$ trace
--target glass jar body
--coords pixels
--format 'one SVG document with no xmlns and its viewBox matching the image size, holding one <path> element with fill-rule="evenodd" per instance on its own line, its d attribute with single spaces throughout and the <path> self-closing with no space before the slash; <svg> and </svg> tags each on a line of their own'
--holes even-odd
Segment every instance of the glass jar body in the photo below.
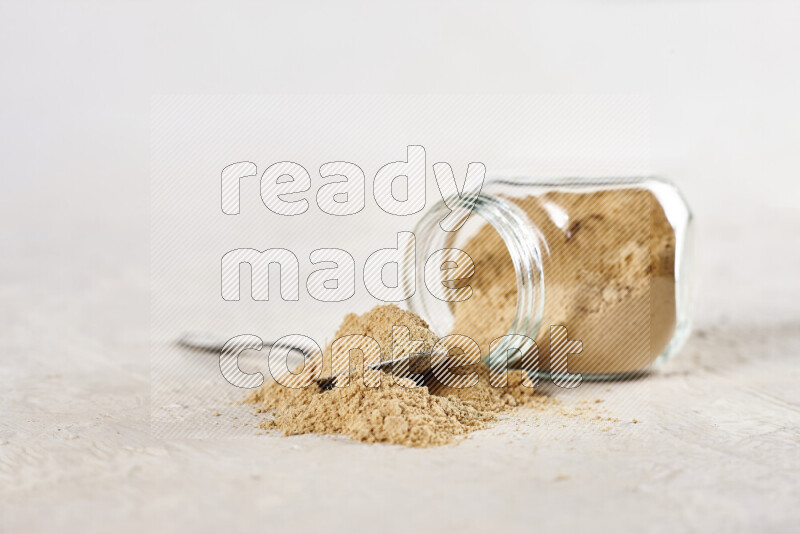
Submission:
<svg viewBox="0 0 800 534">
<path fill-rule="evenodd" d="M 438 250 L 459 251 L 459 261 L 439 270 L 439 281 L 429 268 L 417 273 L 417 285 L 459 287 L 458 298 L 450 302 L 430 291 L 416 291 L 408 306 L 427 320 L 438 335 L 459 334 L 474 338 L 488 362 L 510 357 L 511 366 L 522 354 L 500 338 L 523 335 L 536 342 L 526 349 L 536 351 L 538 372 L 547 376 L 553 369 L 551 335 L 565 327 L 569 340 L 580 341 L 567 356 L 568 371 L 593 380 L 639 375 L 674 356 L 688 336 L 691 322 L 691 215 L 685 200 L 671 183 L 655 178 L 538 180 L 525 177 L 488 180 L 475 203 L 471 216 L 455 231 L 444 231 L 438 223 L 451 211 L 444 202 L 433 207 L 416 227 L 417 255 L 425 259 Z"/>
</svg>

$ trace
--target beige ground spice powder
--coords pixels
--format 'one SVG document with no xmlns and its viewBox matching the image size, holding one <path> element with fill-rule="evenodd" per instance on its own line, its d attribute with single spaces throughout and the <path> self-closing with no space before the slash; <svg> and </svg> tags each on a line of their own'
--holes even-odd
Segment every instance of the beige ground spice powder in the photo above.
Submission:
<svg viewBox="0 0 800 534">
<path fill-rule="evenodd" d="M 540 369 L 549 370 L 549 325 L 566 325 L 570 338 L 583 341 L 583 352 L 569 356 L 569 371 L 586 373 L 629 373 L 646 369 L 665 348 L 675 329 L 675 235 L 661 206 L 652 193 L 646 190 L 629 188 L 583 193 L 556 191 L 512 201 L 522 208 L 540 232 L 546 246 L 543 263 L 546 292 L 542 328 L 535 340 L 539 348 Z M 452 306 L 455 322 L 453 332 L 473 337 L 486 355 L 491 341 L 507 333 L 515 313 L 517 288 L 515 270 L 507 248 L 498 233 L 487 223 L 461 248 L 473 258 L 476 272 L 469 282 L 474 294 L 470 299 Z M 553 217 L 554 210 L 569 217 L 566 221 Z"/>
<path fill-rule="evenodd" d="M 661 207 L 650 192 L 636 188 L 580 194 L 557 191 L 516 201 L 538 228 L 547 247 L 543 262 L 546 285 L 543 331 L 536 339 L 540 352 L 541 370 L 549 369 L 549 325 L 565 325 L 571 338 L 583 340 L 583 352 L 569 357 L 569 371 L 589 373 L 620 373 L 644 370 L 666 346 L 675 328 L 675 235 Z M 390 374 L 384 373 L 379 387 L 366 387 L 358 350 L 352 352 L 350 385 L 324 392 L 316 383 L 304 389 L 290 389 L 272 382 L 251 394 L 246 401 L 256 405 L 256 412 L 274 414 L 259 428 L 280 430 L 285 434 L 343 434 L 360 441 L 391 443 L 422 447 L 446 444 L 497 419 L 497 415 L 514 407 L 545 409 L 556 402 L 523 385 L 523 371 L 509 371 L 509 386 L 499 389 L 490 385 L 488 368 L 482 363 L 463 370 L 478 372 L 478 385 L 463 389 L 446 388 L 429 378 L 424 387 L 408 388 L 396 384 Z M 506 334 L 516 307 L 516 275 L 508 250 L 497 232 L 486 224 L 463 248 L 475 261 L 475 275 L 469 280 L 474 296 L 452 307 L 455 320 L 454 332 L 474 338 L 486 355 L 492 340 Z M 408 326 L 412 339 L 423 340 L 423 350 L 430 350 L 438 339 L 421 318 L 393 305 L 379 306 L 364 315 L 348 314 L 333 339 L 352 334 L 367 334 L 379 343 L 383 360 L 391 357 L 393 325 Z M 306 364 L 323 368 L 322 376 L 330 376 L 330 345 L 322 356 Z M 567 225 L 558 223 L 551 214 L 553 207 L 568 215 Z M 587 407 L 556 413 L 586 417 Z"/>
<path fill-rule="evenodd" d="M 285 435 L 310 433 L 329 434 L 343 434 L 360 441 L 390 443 L 421 447 L 446 444 L 495 420 L 498 414 L 515 407 L 544 409 L 556 402 L 522 385 L 522 371 L 509 371 L 509 387 L 497 388 L 489 384 L 487 367 L 480 363 L 463 371 L 478 371 L 479 381 L 476 386 L 466 389 L 450 389 L 433 382 L 423 387 L 408 388 L 397 385 L 389 374 L 383 372 L 380 386 L 376 388 L 365 387 L 362 368 L 350 374 L 350 385 L 325 392 L 315 384 L 303 389 L 291 389 L 271 382 L 251 394 L 246 401 L 256 405 L 256 411 L 272 413 L 274 418 L 261 423 L 260 428 L 281 430 Z M 384 305 L 375 308 L 363 315 L 348 314 L 333 339 L 352 334 L 366 334 L 379 342 L 387 359 L 391 348 L 392 325 L 403 325 L 409 328 L 414 339 L 424 340 L 425 347 L 431 348 L 438 340 L 422 319 L 393 305 Z M 360 367 L 358 351 L 354 351 L 350 367 Z M 311 362 L 329 370 L 329 362 Z M 331 352 L 328 346 L 322 359 L 329 359 Z"/>
</svg>

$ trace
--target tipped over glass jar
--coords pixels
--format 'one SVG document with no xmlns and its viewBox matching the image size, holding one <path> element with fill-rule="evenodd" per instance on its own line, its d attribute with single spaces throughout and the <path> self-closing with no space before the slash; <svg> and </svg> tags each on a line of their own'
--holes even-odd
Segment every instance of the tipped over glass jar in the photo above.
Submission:
<svg viewBox="0 0 800 534">
<path fill-rule="evenodd" d="M 542 180 L 526 178 L 495 179 L 486 182 L 468 220 L 456 231 L 444 231 L 438 223 L 451 211 L 442 201 L 431 208 L 416 227 L 416 256 L 426 258 L 441 250 L 460 250 L 473 260 L 469 272 L 455 273 L 445 265 L 431 278 L 434 268 L 417 271 L 416 288 L 438 284 L 461 290 L 465 298 L 450 302 L 436 297 L 436 292 L 417 290 L 409 302 L 410 309 L 424 318 L 438 335 L 459 334 L 475 339 L 487 364 L 510 355 L 509 368 L 523 360 L 527 349 L 512 346 L 510 340 L 524 336 L 536 342 L 539 375 L 550 376 L 557 370 L 550 339 L 554 327 L 565 327 L 569 340 L 580 340 L 579 349 L 568 355 L 568 372 L 581 374 L 585 379 L 615 379 L 640 375 L 671 358 L 687 339 L 690 330 L 691 260 L 691 212 L 677 188 L 666 180 L 649 178 L 630 178 Z"/>
</svg>

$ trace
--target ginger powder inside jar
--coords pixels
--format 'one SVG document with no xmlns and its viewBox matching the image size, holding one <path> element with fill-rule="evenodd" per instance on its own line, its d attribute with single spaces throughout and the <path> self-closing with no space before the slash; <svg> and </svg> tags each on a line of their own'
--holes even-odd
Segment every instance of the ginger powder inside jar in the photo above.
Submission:
<svg viewBox="0 0 800 534">
<path fill-rule="evenodd" d="M 568 371 L 590 378 L 612 378 L 637 374 L 650 369 L 654 361 L 672 356 L 688 335 L 687 244 L 690 216 L 684 200 L 670 183 L 651 179 L 544 183 L 521 180 L 488 184 L 469 221 L 454 233 L 432 228 L 435 208 L 416 230 L 422 255 L 442 247 L 455 247 L 469 254 L 475 269 L 461 285 L 469 284 L 472 293 L 467 299 L 442 305 L 418 291 L 410 307 L 446 333 L 463 334 L 475 340 L 488 360 L 493 341 L 508 334 L 522 334 L 535 340 L 538 351 L 538 370 L 544 375 L 550 371 L 551 327 L 565 326 L 570 340 L 581 340 L 580 350 L 568 355 Z"/>
</svg>

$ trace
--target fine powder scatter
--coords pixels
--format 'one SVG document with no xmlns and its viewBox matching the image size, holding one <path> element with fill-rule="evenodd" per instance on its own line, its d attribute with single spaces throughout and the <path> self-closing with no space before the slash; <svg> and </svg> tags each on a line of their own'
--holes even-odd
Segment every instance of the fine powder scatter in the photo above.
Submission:
<svg viewBox="0 0 800 534">
<path fill-rule="evenodd" d="M 355 440 L 372 443 L 380 442 L 419 447 L 445 445 L 495 420 L 499 414 L 514 408 L 543 409 L 556 405 L 556 401 L 541 394 L 523 384 L 523 371 L 509 370 L 507 387 L 494 387 L 489 382 L 488 368 L 482 363 L 460 367 L 459 372 L 477 372 L 479 379 L 475 386 L 462 389 L 446 388 L 433 380 L 420 387 L 404 387 L 389 374 L 382 372 L 379 387 L 366 387 L 364 380 L 363 362 L 359 360 L 359 351 L 352 351 L 348 386 L 324 391 L 316 382 L 303 389 L 288 388 L 275 382 L 266 384 L 248 396 L 246 402 L 256 405 L 256 412 L 273 414 L 273 418 L 262 422 L 259 427 L 266 430 L 278 430 L 287 435 L 312 433 L 323 434 L 343 434 Z M 348 314 L 333 339 L 352 334 L 365 334 L 378 341 L 382 349 L 382 360 L 390 357 L 393 325 L 407 326 L 413 339 L 422 340 L 424 348 L 432 348 L 438 339 L 421 318 L 394 305 L 380 305 L 362 315 Z M 305 362 L 330 370 L 331 346 L 323 350 L 322 361 Z M 415 385 L 407 379 L 397 378 L 408 386 Z"/>
<path fill-rule="evenodd" d="M 648 368 L 669 343 L 676 325 L 675 264 L 675 233 L 655 195 L 644 189 L 626 188 L 585 193 L 553 191 L 537 196 L 508 199 L 535 227 L 541 240 L 545 291 L 542 325 L 536 338 L 540 370 L 549 370 L 549 325 L 565 325 L 571 339 L 582 340 L 582 351 L 569 355 L 569 371 L 607 376 L 640 372 Z M 342 434 L 356 440 L 423 447 L 447 444 L 497 419 L 498 415 L 514 408 L 548 409 L 557 402 L 530 389 L 523 370 L 509 370 L 507 387 L 493 387 L 487 366 L 482 363 L 459 367 L 460 373 L 478 373 L 477 385 L 461 389 L 444 387 L 427 373 L 420 388 L 410 381 L 381 371 L 378 387 L 366 386 L 362 353 L 350 350 L 350 373 L 334 378 L 335 387 L 326 391 L 316 382 L 300 390 L 271 382 L 249 395 L 245 401 L 255 405 L 256 412 L 274 416 L 259 427 L 289 434 Z M 486 356 L 492 341 L 508 333 L 516 308 L 517 287 L 515 267 L 506 244 L 494 228 L 487 223 L 462 248 L 474 259 L 474 274 L 468 282 L 474 294 L 467 301 L 451 304 L 455 333 L 472 337 Z M 439 340 L 423 319 L 394 305 L 380 305 L 363 315 L 347 314 L 333 339 L 360 333 L 377 340 L 384 361 L 392 358 L 393 326 L 407 326 L 411 339 L 420 342 L 421 352 L 429 351 Z M 320 376 L 331 377 L 331 345 L 322 354 L 305 361 L 306 369 L 320 370 Z M 561 409 L 551 412 L 563 415 L 586 415 Z M 339 383 L 343 376 L 349 383 Z"/>
</svg>

